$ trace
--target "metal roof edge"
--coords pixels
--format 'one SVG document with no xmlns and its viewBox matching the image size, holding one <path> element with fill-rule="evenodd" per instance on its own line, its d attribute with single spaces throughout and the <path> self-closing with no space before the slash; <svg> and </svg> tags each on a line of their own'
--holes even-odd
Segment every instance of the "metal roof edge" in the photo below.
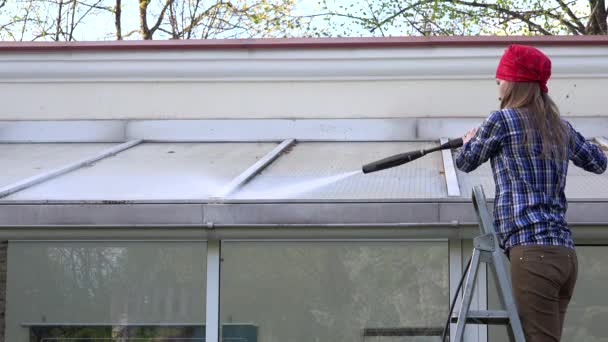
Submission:
<svg viewBox="0 0 608 342">
<path fill-rule="evenodd" d="M 116 51 L 139 50 L 207 50 L 230 49 L 301 49 L 354 48 L 437 47 L 503 46 L 513 43 L 548 46 L 557 46 L 608 45 L 608 36 L 437 36 L 429 37 L 405 36 L 403 37 L 346 37 L 324 38 L 270 38 L 248 39 L 217 39 L 195 40 L 133 40 L 111 41 L 57 42 L 0 42 L 0 52 L 39 52 L 62 51 Z"/>
</svg>

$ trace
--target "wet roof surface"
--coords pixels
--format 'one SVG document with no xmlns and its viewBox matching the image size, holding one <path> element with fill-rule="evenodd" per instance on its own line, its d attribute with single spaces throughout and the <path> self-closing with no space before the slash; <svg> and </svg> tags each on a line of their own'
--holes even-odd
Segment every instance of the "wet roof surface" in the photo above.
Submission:
<svg viewBox="0 0 608 342">
<path fill-rule="evenodd" d="M 217 197 L 223 188 L 275 148 L 279 143 L 253 143 L 142 143 L 109 157 L 4 197 L 0 201 L 64 201 L 115 200 L 147 201 L 196 200 L 205 201 Z M 365 175 L 358 172 L 362 165 L 395 154 L 434 146 L 438 142 L 430 141 L 411 142 L 300 142 L 285 151 L 276 159 L 229 195 L 225 200 L 316 200 L 320 201 L 435 200 L 448 199 L 442 154 L 437 152 L 401 166 Z M 0 173 L 0 187 L 6 188 L 24 179 L 42 174 L 100 153 L 117 144 L 89 143 L 40 143 L 22 144 L 0 143 L 0 158 L 5 166 Z M 571 165 L 566 192 L 568 199 L 606 199 L 608 195 L 608 174 L 599 175 L 591 174 Z M 490 164 L 486 163 L 469 174 L 456 170 L 456 176 L 463 200 L 470 198 L 472 186 L 482 184 L 488 198 L 494 198 L 494 186 Z"/>
</svg>

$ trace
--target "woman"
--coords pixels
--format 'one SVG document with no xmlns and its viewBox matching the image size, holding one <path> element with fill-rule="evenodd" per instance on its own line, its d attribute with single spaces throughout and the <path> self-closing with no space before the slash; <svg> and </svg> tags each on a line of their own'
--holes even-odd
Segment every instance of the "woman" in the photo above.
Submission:
<svg viewBox="0 0 608 342">
<path fill-rule="evenodd" d="M 573 292 L 577 276 L 577 259 L 570 230 L 565 219 L 567 204 L 564 192 L 569 161 L 586 170 L 598 174 L 605 171 L 607 162 L 605 155 L 598 147 L 590 143 L 566 121 L 560 118 L 558 108 L 548 95 L 547 82 L 551 73 L 551 63 L 548 57 L 533 47 L 512 44 L 501 58 L 496 74 L 499 91 L 501 110 L 492 113 L 479 129 L 470 130 L 463 138 L 464 144 L 456 159 L 456 165 L 461 171 L 470 172 L 490 158 L 496 187 L 494 219 L 501 246 L 510 258 L 514 297 L 527 341 L 559 341 L 567 307 Z"/>
</svg>

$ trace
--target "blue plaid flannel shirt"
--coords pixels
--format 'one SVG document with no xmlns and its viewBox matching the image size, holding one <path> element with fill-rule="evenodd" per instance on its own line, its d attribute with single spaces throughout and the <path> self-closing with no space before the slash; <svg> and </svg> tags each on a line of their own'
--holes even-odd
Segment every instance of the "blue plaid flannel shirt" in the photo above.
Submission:
<svg viewBox="0 0 608 342">
<path fill-rule="evenodd" d="M 471 140 L 464 144 L 456 157 L 456 167 L 465 172 L 471 172 L 490 158 L 496 189 L 494 208 L 494 223 L 502 246 L 508 254 L 510 248 L 519 245 L 554 245 L 574 248 L 571 232 L 565 219 L 567 203 L 564 191 L 568 168 L 568 158 L 577 166 L 594 173 L 602 173 L 606 170 L 607 158 L 599 147 L 589 142 L 566 121 L 564 121 L 569 131 L 570 143 L 566 150 L 567 160 L 544 159 L 541 155 L 542 147 L 538 133 L 528 148 L 523 142 L 525 135 L 522 119 L 518 111 L 514 109 L 505 109 L 491 113 Z"/>
</svg>

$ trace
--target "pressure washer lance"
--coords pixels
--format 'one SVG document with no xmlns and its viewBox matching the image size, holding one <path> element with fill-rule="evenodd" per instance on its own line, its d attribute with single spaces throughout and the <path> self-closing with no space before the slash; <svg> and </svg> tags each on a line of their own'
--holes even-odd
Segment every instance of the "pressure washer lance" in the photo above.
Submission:
<svg viewBox="0 0 608 342">
<path fill-rule="evenodd" d="M 388 157 L 384 159 L 367 164 L 362 167 L 362 172 L 366 174 L 398 166 L 415 160 L 429 153 L 441 150 L 458 148 L 462 146 L 463 142 L 462 138 L 457 138 L 449 141 L 437 147 L 424 150 L 413 151 Z"/>
</svg>

